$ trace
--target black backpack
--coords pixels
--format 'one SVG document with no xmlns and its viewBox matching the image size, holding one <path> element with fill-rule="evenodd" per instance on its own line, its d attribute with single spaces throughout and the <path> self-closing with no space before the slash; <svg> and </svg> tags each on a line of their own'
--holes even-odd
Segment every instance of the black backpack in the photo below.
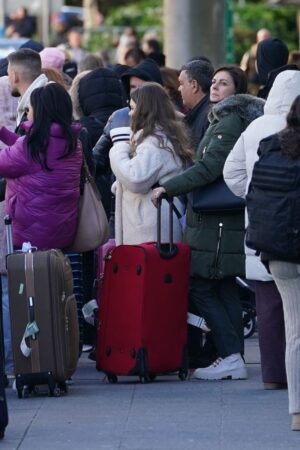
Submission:
<svg viewBox="0 0 300 450">
<path fill-rule="evenodd" d="M 249 223 L 246 233 L 246 244 L 251 248 L 279 259 L 295 259 L 300 258 L 300 159 L 292 160 L 282 155 L 278 135 L 273 135 L 261 141 L 258 152 L 259 159 L 254 166 L 252 178 L 246 200 L 249 219 Z"/>
</svg>

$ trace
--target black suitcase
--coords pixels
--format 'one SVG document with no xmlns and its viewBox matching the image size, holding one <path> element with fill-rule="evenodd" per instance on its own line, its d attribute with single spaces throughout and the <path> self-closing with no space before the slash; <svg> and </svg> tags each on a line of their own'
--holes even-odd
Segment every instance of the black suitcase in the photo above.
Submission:
<svg viewBox="0 0 300 450">
<path fill-rule="evenodd" d="M 1 280 L 0 276 L 0 440 L 4 437 L 5 430 L 8 423 L 8 414 L 6 398 L 5 391 L 5 378 L 4 365 L 5 367 L 4 360 L 4 345 L 3 332 L 2 309 L 2 297 Z"/>
</svg>

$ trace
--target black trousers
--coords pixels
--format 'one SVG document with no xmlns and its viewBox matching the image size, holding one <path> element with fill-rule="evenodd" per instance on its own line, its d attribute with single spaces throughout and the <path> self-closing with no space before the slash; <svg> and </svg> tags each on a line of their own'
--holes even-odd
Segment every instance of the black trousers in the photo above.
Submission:
<svg viewBox="0 0 300 450">
<path fill-rule="evenodd" d="M 235 353 L 239 353 L 243 354 L 244 350 L 243 322 L 242 317 L 242 307 L 238 292 L 238 288 L 234 277 L 230 277 L 220 280 L 211 280 L 200 278 L 191 278 L 189 297 L 189 311 L 198 315 L 204 317 L 208 325 L 211 330 L 210 334 L 218 355 L 223 358 Z"/>
</svg>

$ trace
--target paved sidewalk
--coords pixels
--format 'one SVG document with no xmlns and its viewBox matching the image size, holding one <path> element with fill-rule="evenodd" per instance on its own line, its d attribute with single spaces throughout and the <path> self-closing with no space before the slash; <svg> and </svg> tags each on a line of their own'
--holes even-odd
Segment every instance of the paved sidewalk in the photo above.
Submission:
<svg viewBox="0 0 300 450">
<path fill-rule="evenodd" d="M 290 431 L 290 419 L 288 412 L 287 391 L 264 391 L 261 384 L 257 336 L 246 340 L 246 360 L 248 368 L 248 380 L 240 381 L 222 381 L 218 382 L 191 380 L 183 383 L 174 376 L 159 377 L 154 383 L 142 384 L 133 379 L 122 378 L 118 384 L 112 385 L 103 382 L 103 374 L 96 371 L 92 362 L 83 354 L 68 395 L 60 398 L 51 398 L 42 396 L 19 400 L 11 388 L 7 390 L 10 421 L 4 441 L 0 441 L 0 450 L 46 450 L 50 449 L 85 450 L 251 450 L 300 449 L 300 433 Z"/>
</svg>

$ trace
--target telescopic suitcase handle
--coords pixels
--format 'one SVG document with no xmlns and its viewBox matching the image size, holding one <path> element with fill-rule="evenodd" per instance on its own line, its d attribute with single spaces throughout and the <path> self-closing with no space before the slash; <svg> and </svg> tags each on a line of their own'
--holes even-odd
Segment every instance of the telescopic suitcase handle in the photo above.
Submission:
<svg viewBox="0 0 300 450">
<path fill-rule="evenodd" d="M 9 218 L 9 214 L 4 217 L 4 221 L 6 233 L 7 252 L 7 254 L 10 254 L 14 252 L 12 234 L 12 222 L 10 216 Z"/>
<path fill-rule="evenodd" d="M 166 194 L 162 194 L 157 200 L 157 242 L 156 246 L 162 258 L 168 259 L 172 258 L 176 255 L 178 251 L 178 247 L 174 244 L 173 239 L 173 211 L 174 207 L 173 202 L 173 197 L 171 197 Z M 164 198 L 169 204 L 169 242 L 165 244 L 162 244 L 161 239 L 161 214 L 162 202 Z"/>
</svg>

